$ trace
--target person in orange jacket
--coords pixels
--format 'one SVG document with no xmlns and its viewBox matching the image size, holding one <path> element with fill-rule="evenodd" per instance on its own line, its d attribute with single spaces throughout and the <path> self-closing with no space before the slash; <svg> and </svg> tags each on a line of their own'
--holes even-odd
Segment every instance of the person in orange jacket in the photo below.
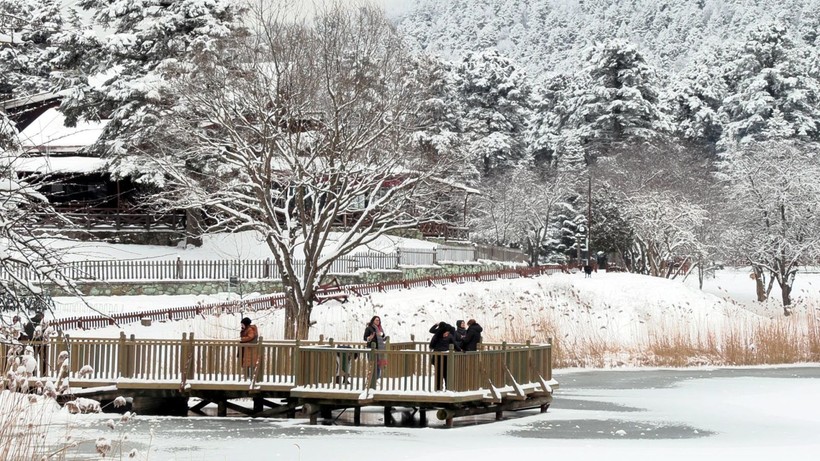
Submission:
<svg viewBox="0 0 820 461">
<path fill-rule="evenodd" d="M 250 379 L 253 375 L 258 361 L 258 352 L 255 345 L 258 341 L 258 330 L 256 325 L 252 325 L 252 320 L 246 317 L 241 320 L 240 342 L 244 345 L 241 346 L 241 366 L 245 373 L 246 377 Z"/>
</svg>

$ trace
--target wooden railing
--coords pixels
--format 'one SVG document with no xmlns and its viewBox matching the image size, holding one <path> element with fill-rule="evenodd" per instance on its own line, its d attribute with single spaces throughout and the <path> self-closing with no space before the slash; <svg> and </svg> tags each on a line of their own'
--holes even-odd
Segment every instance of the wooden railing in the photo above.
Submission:
<svg viewBox="0 0 820 461">
<path fill-rule="evenodd" d="M 107 316 L 101 315 L 75 316 L 55 319 L 50 323 L 57 328 L 65 330 L 102 328 L 116 324 L 136 323 L 145 318 L 155 320 L 180 320 L 202 315 L 224 314 L 245 312 L 284 307 L 287 301 L 283 292 L 272 295 L 256 298 L 217 303 L 203 304 L 171 308 L 144 310 Z M 564 266 L 553 265 L 522 268 L 431 277 L 342 286 L 339 288 L 350 296 L 362 296 L 371 293 L 472 281 L 490 281 L 500 279 L 510 279 L 556 273 L 564 271 Z"/>
<path fill-rule="evenodd" d="M 38 226 L 45 229 L 51 228 L 68 229 L 132 231 L 136 230 L 143 231 L 150 231 L 165 230 L 180 231 L 185 229 L 185 212 L 176 212 L 159 214 L 147 210 L 143 211 L 127 212 L 114 208 L 67 207 L 56 205 L 55 209 L 60 215 L 44 214 L 37 214 Z"/>
<path fill-rule="evenodd" d="M 48 369 L 37 374 L 55 379 L 66 376 L 74 383 L 83 383 L 79 387 L 127 382 L 129 388 L 178 388 L 182 390 L 191 385 L 199 386 L 240 384 L 288 389 L 297 387 L 306 389 L 352 391 L 349 395 L 356 398 L 361 391 L 377 388 L 381 391 L 428 393 L 443 391 L 465 392 L 534 384 L 552 380 L 551 344 L 504 344 L 483 345 L 477 352 L 435 352 L 426 350 L 426 344 L 413 342 L 392 345 L 388 342 L 385 350 L 365 349 L 350 343 L 295 341 L 261 341 L 250 345 L 228 340 L 200 340 L 184 334 L 181 339 L 139 339 L 123 334 L 117 339 L 60 337 L 47 342 L 30 343 L 45 355 Z M 4 372 L 15 368 L 14 359 L 18 353 L 11 344 L 0 344 L 0 351 L 7 360 Z M 252 351 L 258 356 L 258 364 L 252 375 L 242 368 L 242 355 Z M 64 376 L 58 361 L 64 351 L 68 353 L 68 371 Z M 378 377 L 375 365 L 377 360 L 386 360 L 387 364 Z"/>
</svg>

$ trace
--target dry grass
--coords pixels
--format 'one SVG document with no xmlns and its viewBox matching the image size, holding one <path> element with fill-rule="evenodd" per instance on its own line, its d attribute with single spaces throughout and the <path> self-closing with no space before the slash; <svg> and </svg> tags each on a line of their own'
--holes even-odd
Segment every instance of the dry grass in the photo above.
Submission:
<svg viewBox="0 0 820 461">
<path fill-rule="evenodd" d="M 820 309 L 813 306 L 805 306 L 790 317 L 760 318 L 754 321 L 727 320 L 723 326 L 702 325 L 695 327 L 686 327 L 678 325 L 659 325 L 649 326 L 636 337 L 637 344 L 620 343 L 604 339 L 598 332 L 579 330 L 565 333 L 552 319 L 543 318 L 531 325 L 513 325 L 507 328 L 509 341 L 522 342 L 528 340 L 544 343 L 553 337 L 553 363 L 555 368 L 572 367 L 607 367 L 625 365 L 679 367 L 706 365 L 753 365 L 803 363 L 820 361 Z"/>
</svg>

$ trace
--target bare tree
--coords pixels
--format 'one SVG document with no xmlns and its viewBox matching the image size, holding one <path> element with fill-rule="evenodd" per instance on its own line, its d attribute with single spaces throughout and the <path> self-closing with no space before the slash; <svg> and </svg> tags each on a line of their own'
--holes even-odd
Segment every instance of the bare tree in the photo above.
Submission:
<svg viewBox="0 0 820 461">
<path fill-rule="evenodd" d="M 776 280 L 781 289 L 784 314 L 789 315 L 792 286 L 800 265 L 816 261 L 820 253 L 820 182 L 820 160 L 818 156 L 817 145 L 786 141 L 771 141 L 762 143 L 749 143 L 735 146 L 724 155 L 721 170 L 728 183 L 730 199 L 725 213 L 731 217 L 731 227 L 727 229 L 727 245 L 736 258 L 748 261 L 754 271 L 759 301 L 765 300 L 770 294 L 772 281 Z M 769 285 L 764 289 L 767 274 L 771 277 Z"/>
<path fill-rule="evenodd" d="M 27 306 L 42 310 L 51 308 L 50 296 L 44 289 L 44 285 L 51 285 L 60 288 L 68 294 L 82 295 L 66 272 L 61 252 L 50 247 L 38 232 L 38 217 L 47 216 L 60 218 L 46 198 L 37 189 L 38 176 L 21 177 L 16 167 L 23 159 L 13 147 L 8 150 L 0 150 L 0 295 L 3 299 L 4 308 L 13 308 L 20 310 Z"/>
<path fill-rule="evenodd" d="M 672 278 L 697 266 L 704 266 L 713 249 L 703 231 L 711 221 L 710 203 L 714 200 L 714 190 L 709 161 L 691 150 L 691 146 L 678 144 L 672 140 L 659 140 L 655 142 L 626 146 L 601 159 L 590 168 L 597 185 L 605 190 L 603 195 L 616 202 L 619 215 L 630 228 L 624 234 L 631 238 L 628 267 L 631 271 L 656 276 Z"/>
<path fill-rule="evenodd" d="M 552 169 L 540 171 L 523 168 L 517 168 L 487 182 L 479 199 L 479 205 L 474 213 L 473 227 L 479 236 L 498 245 L 520 244 L 526 249 L 531 265 L 537 265 L 542 247 L 559 232 L 554 215 L 556 208 L 576 193 L 574 188 L 577 183 L 577 176 L 574 172 Z"/>
<path fill-rule="evenodd" d="M 408 63 L 400 38 L 378 8 L 345 9 L 336 5 L 309 19 L 302 19 L 286 4 L 277 3 L 269 9 L 254 9 L 255 34 L 220 43 L 222 47 L 196 55 L 198 72 L 188 72 L 185 65 L 163 69 L 175 92 L 170 99 L 176 101 L 162 118 L 150 157 L 167 178 L 166 194 L 159 197 L 165 206 L 202 210 L 204 232 L 254 230 L 263 236 L 281 273 L 288 301 L 285 338 L 307 338 L 316 292 L 335 260 L 385 234 L 417 226 L 419 222 L 438 217 L 437 195 L 447 182 L 436 180 L 443 160 L 426 158 L 410 149 L 418 111 L 417 89 L 407 77 Z"/>
</svg>

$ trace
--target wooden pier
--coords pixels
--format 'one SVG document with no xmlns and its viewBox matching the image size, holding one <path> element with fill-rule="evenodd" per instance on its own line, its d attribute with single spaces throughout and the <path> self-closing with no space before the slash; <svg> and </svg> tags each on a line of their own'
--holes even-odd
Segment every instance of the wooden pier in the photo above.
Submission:
<svg viewBox="0 0 820 461">
<path fill-rule="evenodd" d="M 216 404 L 218 414 L 224 416 L 229 409 L 257 417 L 283 416 L 294 417 L 299 414 L 315 424 L 321 418 L 331 418 L 334 410 L 353 409 L 355 425 L 361 424 L 361 407 L 384 407 L 385 425 L 393 424 L 392 412 L 394 408 L 410 409 L 419 415 L 420 425 L 426 425 L 426 412 L 432 411 L 450 427 L 455 417 L 494 413 L 497 419 L 506 411 L 539 408 L 543 413 L 549 406 L 557 383 L 552 379 L 551 344 L 482 344 L 477 352 L 434 352 L 426 350 L 428 344 L 416 342 L 387 343 L 387 349 L 378 351 L 362 348 L 360 343 L 341 343 L 332 341 L 261 341 L 252 345 L 242 345 L 232 340 L 202 340 L 184 334 L 181 339 L 140 339 L 123 335 L 116 339 L 61 337 L 47 343 L 48 376 L 56 382 L 67 377 L 75 395 L 110 401 L 118 396 L 133 397 L 134 401 L 166 399 L 169 409 L 176 407 L 199 413 L 210 403 Z M 251 373 L 241 368 L 241 354 L 253 354 L 258 363 Z M 14 354 L 8 345 L 0 345 L 10 367 Z M 252 399 L 253 408 L 237 404 L 235 399 Z M 67 367 L 57 361 L 62 351 L 68 352 Z M 189 408 L 186 402 L 193 397 L 200 400 Z M 377 360 L 388 362 L 380 371 L 376 366 Z"/>
</svg>

